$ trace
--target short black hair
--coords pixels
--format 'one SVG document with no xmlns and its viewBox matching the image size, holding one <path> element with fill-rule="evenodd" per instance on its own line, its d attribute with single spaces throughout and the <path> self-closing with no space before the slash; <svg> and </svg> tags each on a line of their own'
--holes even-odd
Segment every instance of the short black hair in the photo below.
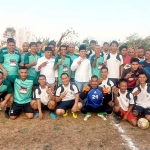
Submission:
<svg viewBox="0 0 150 150">
<path fill-rule="evenodd" d="M 104 69 L 108 71 L 108 68 L 105 66 L 104 65 L 101 69 L 101 70 L 105 70 Z"/>
<path fill-rule="evenodd" d="M 35 42 L 38 44 L 42 44 L 42 42 L 40 41 Z"/>
<path fill-rule="evenodd" d="M 142 72 L 139 73 L 138 77 L 141 75 L 145 75 L 147 77 L 146 73 L 142 71 Z"/>
<path fill-rule="evenodd" d="M 125 78 L 121 78 L 120 80 L 119 78 L 118 85 L 123 82 L 126 82 L 127 84 L 127 80 Z"/>
<path fill-rule="evenodd" d="M 111 47 L 113 45 L 111 44 L 116 44 L 118 46 L 119 45 L 117 41 L 112 41 L 110 44 Z"/>
<path fill-rule="evenodd" d="M 11 42 L 15 42 L 16 41 L 12 38 L 8 38 L 7 41 L 7 43 L 11 41 Z"/>
<path fill-rule="evenodd" d="M 119 51 L 121 52 L 123 48 L 129 49 L 128 48 L 126 45 L 123 45 L 119 47 Z"/>
<path fill-rule="evenodd" d="M 38 80 L 40 77 L 44 77 L 46 80 L 46 76 L 42 74 L 38 76 Z"/>
<path fill-rule="evenodd" d="M 36 45 L 37 47 L 37 43 L 35 42 L 30 42 L 29 47 L 34 46 L 32 45 Z"/>
<path fill-rule="evenodd" d="M 52 46 L 56 46 L 56 42 L 53 40 L 49 42 L 47 46 L 54 45 Z"/>
<path fill-rule="evenodd" d="M 65 72 L 61 74 L 61 79 L 63 75 L 67 75 L 67 77 L 69 77 L 68 73 L 65 73 Z"/>
<path fill-rule="evenodd" d="M 91 79 L 96 78 L 98 79 L 99 78 L 95 75 L 94 74 L 91 78 Z"/>
<path fill-rule="evenodd" d="M 105 44 L 109 45 L 109 43 L 108 42 L 104 42 L 103 45 L 104 47 Z"/>
<path fill-rule="evenodd" d="M 139 59 L 137 58 L 133 58 L 130 60 L 130 64 L 133 64 L 131 63 L 135 62 L 139 63 Z"/>
<path fill-rule="evenodd" d="M 27 69 L 27 70 L 29 69 L 25 66 L 19 66 L 19 70 L 23 69 Z"/>
<path fill-rule="evenodd" d="M 61 51 L 61 48 L 64 47 L 65 47 L 67 51 L 67 46 L 66 45 L 62 45 L 59 47 L 59 51 Z"/>
<path fill-rule="evenodd" d="M 91 44 L 92 43 L 96 44 L 97 42 L 95 40 L 91 40 L 90 43 Z"/>
</svg>

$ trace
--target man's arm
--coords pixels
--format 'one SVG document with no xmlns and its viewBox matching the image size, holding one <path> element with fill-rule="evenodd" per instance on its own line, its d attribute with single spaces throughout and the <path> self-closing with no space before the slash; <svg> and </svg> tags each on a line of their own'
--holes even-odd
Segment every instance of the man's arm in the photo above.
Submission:
<svg viewBox="0 0 150 150">
<path fill-rule="evenodd" d="M 59 102 L 66 96 L 67 92 L 66 91 L 64 92 L 59 96 L 55 96 L 55 101 L 58 102 Z"/>
<path fill-rule="evenodd" d="M 91 63 L 92 67 L 96 67 L 96 63 L 98 58 L 95 56 L 95 60 L 93 56 L 92 55 L 90 62 L 91 60 Z"/>
<path fill-rule="evenodd" d="M 4 75 L 4 78 L 6 78 L 8 74 L 6 70 L 4 68 L 0 62 L 0 68 L 2 71 Z"/>
</svg>

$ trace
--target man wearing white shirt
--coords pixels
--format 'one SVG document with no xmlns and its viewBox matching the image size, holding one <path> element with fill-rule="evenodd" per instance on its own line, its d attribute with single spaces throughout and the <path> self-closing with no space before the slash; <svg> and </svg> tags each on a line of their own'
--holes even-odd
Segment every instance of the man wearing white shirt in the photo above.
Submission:
<svg viewBox="0 0 150 150">
<path fill-rule="evenodd" d="M 56 71 L 55 72 L 53 68 L 55 59 L 52 57 L 52 48 L 50 47 L 45 47 L 45 56 L 42 57 L 38 59 L 37 64 L 35 68 L 36 71 L 40 71 L 40 74 L 45 75 L 48 83 L 52 85 L 54 88 L 55 82 L 55 76 L 57 76 L 57 72 Z"/>
<path fill-rule="evenodd" d="M 90 59 L 94 54 L 95 56 L 95 49 L 94 51 L 95 47 L 95 45 L 98 43 L 94 40 L 91 40 L 90 43 L 91 50 L 88 51 L 86 55 L 86 56 L 90 61 Z"/>
<path fill-rule="evenodd" d="M 103 45 L 103 49 L 102 56 L 104 57 L 104 61 L 105 61 L 109 53 L 109 44 L 106 42 L 104 42 Z"/>
<path fill-rule="evenodd" d="M 71 66 L 71 69 L 72 71 L 76 71 L 75 76 L 75 82 L 81 92 L 83 88 L 86 84 L 87 85 L 91 78 L 91 66 L 90 62 L 86 57 L 86 47 L 85 45 L 81 45 L 79 49 L 79 54 L 80 56 L 74 60 Z"/>
</svg>

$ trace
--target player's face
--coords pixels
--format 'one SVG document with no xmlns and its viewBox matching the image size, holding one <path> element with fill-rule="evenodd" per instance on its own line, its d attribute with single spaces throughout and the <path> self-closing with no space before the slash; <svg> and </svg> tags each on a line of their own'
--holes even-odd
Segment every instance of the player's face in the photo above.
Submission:
<svg viewBox="0 0 150 150">
<path fill-rule="evenodd" d="M 14 42 L 9 42 L 7 45 L 8 50 L 11 52 L 13 52 L 16 46 Z"/>
<path fill-rule="evenodd" d="M 53 53 L 55 50 L 55 46 L 53 45 L 49 45 L 50 48 L 51 46 Z"/>
<path fill-rule="evenodd" d="M 20 69 L 19 71 L 20 77 L 23 81 L 24 80 L 27 78 L 28 74 L 28 70 L 26 69 Z"/>
<path fill-rule="evenodd" d="M 91 81 L 92 88 L 97 88 L 98 84 L 98 79 L 96 78 L 92 78 Z"/>
<path fill-rule="evenodd" d="M 37 44 L 37 49 L 40 50 L 43 48 L 43 44 Z"/>
<path fill-rule="evenodd" d="M 109 51 L 109 45 L 108 44 L 104 44 L 103 47 L 104 51 L 107 52 Z"/>
<path fill-rule="evenodd" d="M 135 55 L 135 53 L 134 48 L 133 50 L 132 47 L 129 51 L 129 57 L 130 55 L 133 59 Z"/>
<path fill-rule="evenodd" d="M 150 59 L 150 51 L 147 51 L 145 55 L 145 59 L 147 60 Z"/>
<path fill-rule="evenodd" d="M 70 44 L 68 48 L 68 52 L 73 53 L 74 53 L 75 49 L 75 46 L 72 44 Z"/>
<path fill-rule="evenodd" d="M 127 83 L 125 82 L 121 82 L 119 85 L 120 90 L 123 94 L 127 89 Z"/>
<path fill-rule="evenodd" d="M 30 48 L 31 52 L 34 52 L 35 53 L 37 49 L 37 46 L 36 45 L 32 45 Z"/>
<path fill-rule="evenodd" d="M 67 51 L 66 48 L 67 47 L 61 47 L 61 50 L 60 51 L 61 55 L 65 56 Z"/>
<path fill-rule="evenodd" d="M 70 78 L 66 75 L 62 75 L 61 79 L 63 84 L 66 85 L 68 85 L 70 81 Z"/>
<path fill-rule="evenodd" d="M 131 68 L 135 71 L 139 68 L 139 63 L 138 62 L 134 62 L 131 64 Z"/>
<path fill-rule="evenodd" d="M 91 43 L 90 46 L 93 51 L 94 49 L 96 44 L 95 43 Z"/>
<path fill-rule="evenodd" d="M 96 54 L 100 54 L 101 51 L 100 46 L 95 46 L 95 52 Z"/>
<path fill-rule="evenodd" d="M 146 78 L 145 74 L 140 74 L 138 78 L 140 84 L 142 84 L 146 83 L 147 77 Z"/>
<path fill-rule="evenodd" d="M 111 51 L 113 52 L 117 52 L 118 48 L 118 47 L 115 43 L 111 45 Z"/>
<path fill-rule="evenodd" d="M 138 57 L 141 58 L 144 56 L 144 50 L 142 49 L 138 49 Z"/>
<path fill-rule="evenodd" d="M 80 57 L 85 58 L 86 56 L 86 50 L 81 50 L 79 51 Z"/>
<path fill-rule="evenodd" d="M 24 43 L 22 46 L 24 52 L 28 52 L 29 46 L 29 44 L 28 43 Z"/>
<path fill-rule="evenodd" d="M 46 81 L 45 77 L 39 77 L 38 81 L 41 86 L 42 86 L 46 85 Z"/>
<path fill-rule="evenodd" d="M 121 55 L 124 56 L 128 55 L 127 54 L 127 49 L 125 48 L 124 47 L 121 51 Z"/>
<path fill-rule="evenodd" d="M 2 84 L 3 80 L 4 79 L 2 74 L 0 72 L 0 86 Z"/>
<path fill-rule="evenodd" d="M 45 51 L 45 57 L 48 59 L 52 57 L 52 51 Z"/>
<path fill-rule="evenodd" d="M 106 69 L 102 69 L 101 74 L 103 78 L 106 78 L 108 74 L 108 71 Z"/>
</svg>

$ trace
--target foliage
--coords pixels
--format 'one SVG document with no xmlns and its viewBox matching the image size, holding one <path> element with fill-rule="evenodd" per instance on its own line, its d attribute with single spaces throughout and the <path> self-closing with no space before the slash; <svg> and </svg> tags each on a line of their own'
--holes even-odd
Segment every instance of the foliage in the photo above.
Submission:
<svg viewBox="0 0 150 150">
<path fill-rule="evenodd" d="M 3 35 L 4 38 L 14 38 L 16 35 L 16 29 L 15 31 L 14 27 L 7 27 Z"/>
</svg>

